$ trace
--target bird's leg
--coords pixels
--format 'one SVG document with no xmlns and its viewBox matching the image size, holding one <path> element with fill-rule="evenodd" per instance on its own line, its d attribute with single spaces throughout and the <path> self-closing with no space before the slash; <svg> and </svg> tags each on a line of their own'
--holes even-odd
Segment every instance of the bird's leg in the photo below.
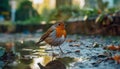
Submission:
<svg viewBox="0 0 120 69">
<path fill-rule="evenodd" d="M 52 53 L 52 62 L 55 56 L 54 50 L 52 46 L 51 45 Z"/>
<path fill-rule="evenodd" d="M 51 47 L 52 51 L 54 52 L 52 45 Z"/>
<path fill-rule="evenodd" d="M 53 56 L 54 52 L 54 51 L 52 46 L 51 45 L 52 53 Z"/>
<path fill-rule="evenodd" d="M 64 54 L 64 52 L 62 50 L 60 46 L 59 46 L 61 53 Z"/>
</svg>

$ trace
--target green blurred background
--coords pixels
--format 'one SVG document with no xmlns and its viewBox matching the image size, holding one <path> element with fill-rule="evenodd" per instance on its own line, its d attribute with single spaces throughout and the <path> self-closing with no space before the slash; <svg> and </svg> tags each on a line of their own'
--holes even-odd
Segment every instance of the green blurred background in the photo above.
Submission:
<svg viewBox="0 0 120 69">
<path fill-rule="evenodd" d="M 111 32 L 112 34 L 111 30 L 115 30 L 115 32 L 113 35 L 115 34 L 116 36 L 116 32 L 119 32 L 120 30 L 118 27 L 119 27 L 120 21 L 116 21 L 117 18 L 118 20 L 120 15 L 119 13 L 120 1 L 118 0 L 0 0 L 0 32 L 6 32 L 10 33 L 17 32 L 21 32 L 27 29 L 28 31 L 33 32 L 36 30 L 41 29 L 46 30 L 50 25 L 47 24 L 51 24 L 52 24 L 60 20 L 61 20 L 68 24 L 69 23 L 77 23 L 81 24 L 80 26 L 78 27 L 85 27 L 83 31 L 80 30 L 81 28 L 77 31 L 73 28 L 75 26 L 76 28 L 76 24 L 74 24 L 74 25 L 72 28 L 73 31 L 70 33 L 83 33 L 90 34 L 90 32 L 93 34 L 96 33 L 94 34 L 98 33 L 99 34 L 104 33 L 104 29 L 100 30 L 99 30 L 100 28 L 105 26 L 105 32 L 108 28 L 110 25 L 110 34 Z M 111 24 L 113 23 L 117 24 L 117 26 L 111 28 Z M 67 29 L 68 31 L 70 26 L 71 28 L 71 25 L 68 25 Z M 33 29 L 31 25 L 35 25 Z M 89 31 L 89 30 L 90 29 L 94 30 L 92 31 Z M 46 25 L 43 27 L 42 27 L 45 23 Z M 88 31 L 86 31 L 87 27 L 88 29 Z M 120 33 L 117 33 L 118 34 L 120 34 Z M 41 24 L 42 26 L 40 26 Z M 84 23 L 82 24 L 81 23 Z M 47 25 L 49 26 L 46 26 Z"/>
</svg>

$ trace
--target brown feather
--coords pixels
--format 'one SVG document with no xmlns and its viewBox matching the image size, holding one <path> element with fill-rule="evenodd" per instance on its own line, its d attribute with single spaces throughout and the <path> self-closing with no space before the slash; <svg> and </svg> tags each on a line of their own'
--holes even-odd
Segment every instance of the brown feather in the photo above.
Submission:
<svg viewBox="0 0 120 69">
<path fill-rule="evenodd" d="M 40 39 L 36 44 L 37 45 L 41 42 L 45 40 L 53 30 L 50 28 L 49 28 L 46 33 L 43 34 Z"/>
</svg>

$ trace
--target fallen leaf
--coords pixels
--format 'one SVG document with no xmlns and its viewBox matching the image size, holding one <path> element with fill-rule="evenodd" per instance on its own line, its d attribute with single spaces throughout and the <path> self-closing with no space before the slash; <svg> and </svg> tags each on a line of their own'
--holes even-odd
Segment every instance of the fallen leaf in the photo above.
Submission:
<svg viewBox="0 0 120 69">
<path fill-rule="evenodd" d="M 98 66 L 103 60 L 100 59 L 95 62 L 91 63 L 94 67 L 98 67 Z"/>
<path fill-rule="evenodd" d="M 76 50 L 75 53 L 79 53 L 80 51 L 81 50 Z"/>
<path fill-rule="evenodd" d="M 74 42 L 76 40 L 68 39 L 67 38 L 66 42 Z"/>
<path fill-rule="evenodd" d="M 94 49 L 96 47 L 99 47 L 99 45 L 96 41 L 93 45 Z"/>
<path fill-rule="evenodd" d="M 111 46 L 107 46 L 107 49 L 117 51 L 115 50 L 120 50 L 120 46 L 119 46 L 109 45 Z"/>
<path fill-rule="evenodd" d="M 72 44 L 75 46 L 79 47 L 81 45 L 79 44 Z"/>
<path fill-rule="evenodd" d="M 81 44 L 72 44 L 68 46 L 75 47 L 76 46 L 77 47 L 81 46 L 79 45 Z"/>
<path fill-rule="evenodd" d="M 114 60 L 119 64 L 120 64 L 120 55 L 116 55 L 111 58 Z"/>
</svg>

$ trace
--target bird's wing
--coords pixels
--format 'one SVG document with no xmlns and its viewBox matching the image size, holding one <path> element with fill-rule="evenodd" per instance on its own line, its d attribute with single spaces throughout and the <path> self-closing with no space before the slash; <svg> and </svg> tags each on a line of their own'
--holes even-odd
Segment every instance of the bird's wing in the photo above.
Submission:
<svg viewBox="0 0 120 69">
<path fill-rule="evenodd" d="M 42 35 L 40 40 L 43 41 L 48 37 L 53 30 L 51 28 L 47 30 L 47 32 Z"/>
<path fill-rule="evenodd" d="M 51 29 L 46 30 L 48 31 L 42 35 L 40 39 L 36 44 L 38 44 L 46 39 L 50 34 L 53 30 L 54 29 L 49 28 Z"/>
</svg>

